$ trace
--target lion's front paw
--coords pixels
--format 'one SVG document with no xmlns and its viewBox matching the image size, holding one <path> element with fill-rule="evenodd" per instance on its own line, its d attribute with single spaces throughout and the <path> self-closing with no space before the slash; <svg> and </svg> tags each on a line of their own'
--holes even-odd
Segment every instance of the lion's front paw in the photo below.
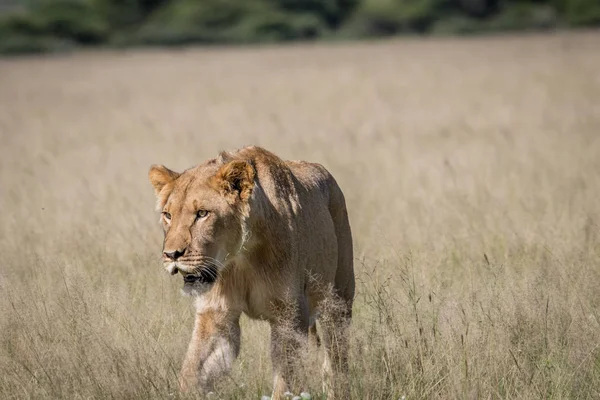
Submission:
<svg viewBox="0 0 600 400">
<path fill-rule="evenodd" d="M 180 392 L 185 393 L 189 393 L 193 391 L 198 389 L 197 386 L 197 381 L 195 377 L 185 376 L 181 376 L 179 379 L 179 388 Z"/>
</svg>

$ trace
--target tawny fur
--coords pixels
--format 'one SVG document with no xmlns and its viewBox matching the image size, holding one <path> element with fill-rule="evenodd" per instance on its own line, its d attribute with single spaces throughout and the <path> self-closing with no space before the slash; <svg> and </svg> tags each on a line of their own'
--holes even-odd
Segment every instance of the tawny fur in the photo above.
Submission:
<svg viewBox="0 0 600 400">
<path fill-rule="evenodd" d="M 230 153 L 222 153 L 216 158 L 180 173 L 173 172 L 163 166 L 152 166 L 148 175 L 157 195 L 157 208 L 163 212 L 161 219 L 165 234 L 163 253 L 180 252 L 177 261 L 165 256 L 165 265 L 170 272 L 193 276 L 208 266 L 216 267 L 219 276 L 213 284 L 187 283 L 183 286 L 195 296 L 196 314 L 195 326 L 181 372 L 180 383 L 182 390 L 209 390 L 214 382 L 230 369 L 240 347 L 239 317 L 243 312 L 251 318 L 267 320 L 271 326 L 271 347 L 274 375 L 272 399 L 280 399 L 285 391 L 295 389 L 294 370 L 291 360 L 297 356 L 309 331 L 315 335 L 314 319 L 319 315 L 322 328 L 322 343 L 325 349 L 324 384 L 329 399 L 347 397 L 348 393 L 338 384 L 347 370 L 347 329 L 351 319 L 355 286 L 352 239 L 344 196 L 332 175 L 322 165 L 300 161 L 285 161 L 265 149 L 252 146 Z"/>
</svg>

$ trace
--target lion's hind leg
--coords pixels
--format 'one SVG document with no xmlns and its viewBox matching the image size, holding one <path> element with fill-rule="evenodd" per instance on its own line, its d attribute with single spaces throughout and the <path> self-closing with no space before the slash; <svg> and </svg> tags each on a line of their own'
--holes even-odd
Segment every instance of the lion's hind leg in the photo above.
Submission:
<svg viewBox="0 0 600 400">
<path fill-rule="evenodd" d="M 327 399 L 345 399 L 349 398 L 349 384 L 348 373 L 349 369 L 348 360 L 350 325 L 352 313 L 351 304 L 335 295 L 333 298 L 328 299 L 323 302 L 321 314 L 319 319 L 321 327 L 322 338 L 322 342 L 325 349 L 325 354 L 323 366 L 323 390 L 327 395 Z"/>
<path fill-rule="evenodd" d="M 310 317 L 309 322 L 309 329 L 308 334 L 309 338 L 309 342 L 313 345 L 318 348 L 321 346 L 321 341 L 317 330 L 317 326 L 316 324 L 318 316 L 318 312 L 314 314 L 316 315 Z"/>
</svg>

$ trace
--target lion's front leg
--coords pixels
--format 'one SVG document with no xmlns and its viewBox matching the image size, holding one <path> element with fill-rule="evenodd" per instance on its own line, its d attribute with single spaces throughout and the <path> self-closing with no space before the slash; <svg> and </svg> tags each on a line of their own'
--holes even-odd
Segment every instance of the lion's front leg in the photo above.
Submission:
<svg viewBox="0 0 600 400">
<path fill-rule="evenodd" d="M 309 322 L 308 309 L 306 299 L 302 298 L 291 308 L 286 306 L 281 307 L 286 310 L 278 312 L 278 318 L 271 322 L 271 354 L 273 369 L 273 386 L 272 399 L 277 400 L 284 399 L 283 394 L 287 391 L 298 392 L 302 384 L 295 374 L 296 364 L 300 361 L 299 353 L 308 343 L 308 328 Z"/>
<path fill-rule="evenodd" d="M 205 310 L 197 313 L 192 337 L 180 372 L 180 389 L 185 392 L 195 389 L 205 392 L 210 391 L 218 378 L 230 370 L 234 361 L 238 357 L 240 346 L 240 340 L 239 313 L 232 313 L 220 311 Z"/>
</svg>

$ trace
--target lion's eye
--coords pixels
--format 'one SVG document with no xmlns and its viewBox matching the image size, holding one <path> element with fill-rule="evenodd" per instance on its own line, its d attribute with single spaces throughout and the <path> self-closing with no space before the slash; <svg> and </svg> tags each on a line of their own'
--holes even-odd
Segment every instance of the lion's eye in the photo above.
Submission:
<svg viewBox="0 0 600 400">
<path fill-rule="evenodd" d="M 166 220 L 169 221 L 171 220 L 171 214 L 167 212 L 163 212 L 163 215 Z"/>
<path fill-rule="evenodd" d="M 197 218 L 200 219 L 206 217 L 208 215 L 208 211 L 204 210 L 199 210 L 197 213 Z"/>
</svg>

